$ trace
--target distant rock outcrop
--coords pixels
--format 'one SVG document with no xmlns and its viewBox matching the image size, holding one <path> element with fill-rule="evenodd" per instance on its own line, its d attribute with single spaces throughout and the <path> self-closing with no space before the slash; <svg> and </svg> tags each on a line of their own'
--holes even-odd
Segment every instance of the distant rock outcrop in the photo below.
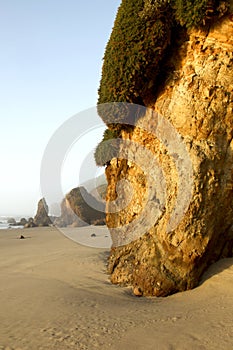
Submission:
<svg viewBox="0 0 233 350">
<path fill-rule="evenodd" d="M 72 226 L 76 227 L 88 225 L 105 225 L 105 206 L 103 202 L 99 201 L 93 196 L 83 187 L 78 187 L 71 190 L 66 196 L 63 200 L 61 204 L 61 216 L 54 221 L 54 224 L 60 227 Z"/>
<path fill-rule="evenodd" d="M 31 228 L 36 227 L 35 222 L 34 224 L 34 220 L 31 216 L 31 218 L 29 218 L 27 222 L 24 226 L 24 228 Z"/>
<path fill-rule="evenodd" d="M 9 218 L 7 221 L 8 224 L 12 226 L 16 225 L 17 224 L 15 219 L 13 218 Z"/>
<path fill-rule="evenodd" d="M 24 218 L 21 218 L 19 222 L 20 227 L 21 226 L 25 226 L 26 225 L 28 221 Z"/>
<path fill-rule="evenodd" d="M 37 226 L 48 226 L 51 224 L 51 220 L 48 214 L 48 206 L 44 198 L 42 198 L 38 203 L 38 207 L 36 216 L 35 216 L 33 221 L 36 227 Z"/>
<path fill-rule="evenodd" d="M 24 218 L 22 218 L 18 221 L 17 222 L 14 218 L 10 218 L 7 220 L 7 224 L 8 223 L 10 227 L 13 226 L 24 226 L 24 228 L 27 223 L 28 225 L 28 221 Z"/>
<path fill-rule="evenodd" d="M 81 221 L 73 211 L 70 207 L 68 200 L 65 198 L 64 198 L 61 203 L 61 215 L 54 220 L 54 225 L 60 227 L 65 227 L 70 226 L 77 227 L 85 225 L 81 222 Z"/>
</svg>

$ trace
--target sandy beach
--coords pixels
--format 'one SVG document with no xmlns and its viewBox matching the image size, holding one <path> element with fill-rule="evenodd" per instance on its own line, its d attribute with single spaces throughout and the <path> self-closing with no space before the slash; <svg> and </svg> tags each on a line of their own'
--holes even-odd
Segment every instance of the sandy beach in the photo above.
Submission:
<svg viewBox="0 0 233 350">
<path fill-rule="evenodd" d="M 55 228 L 37 228 L 24 230 L 0 230 L 0 295 L 1 299 L 0 316 L 0 350 L 70 350 L 91 350 L 95 349 L 128 350 L 229 350 L 233 349 L 233 259 L 224 259 L 211 266 L 204 276 L 200 286 L 194 290 L 178 294 L 165 298 L 138 298 L 132 295 L 129 288 L 122 288 L 110 284 L 108 276 L 105 271 L 108 248 L 94 248 L 81 245 L 67 238 Z M 19 240 L 20 233 L 24 235 L 26 239 Z"/>
</svg>

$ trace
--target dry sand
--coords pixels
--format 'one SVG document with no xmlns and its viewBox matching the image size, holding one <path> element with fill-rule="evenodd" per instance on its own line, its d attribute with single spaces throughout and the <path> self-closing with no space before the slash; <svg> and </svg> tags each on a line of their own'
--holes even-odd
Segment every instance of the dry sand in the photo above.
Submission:
<svg viewBox="0 0 233 350">
<path fill-rule="evenodd" d="M 131 295 L 130 289 L 111 285 L 105 271 L 107 249 L 92 248 L 80 245 L 67 238 L 54 228 L 0 231 L 0 295 L 1 299 L 0 314 L 0 349 L 29 350 L 64 350 L 68 349 L 89 350 L 97 349 L 126 350 L 192 350 L 206 349 L 211 350 L 233 350 L 233 259 L 225 259 L 212 266 L 206 273 L 200 286 L 192 291 L 177 294 L 167 298 L 138 298 Z M 22 233 L 27 239 L 21 240 L 17 238 Z"/>
</svg>

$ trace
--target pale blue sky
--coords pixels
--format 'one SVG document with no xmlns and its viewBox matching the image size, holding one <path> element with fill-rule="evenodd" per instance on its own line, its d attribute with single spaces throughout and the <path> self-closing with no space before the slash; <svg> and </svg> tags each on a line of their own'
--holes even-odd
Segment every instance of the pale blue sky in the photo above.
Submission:
<svg viewBox="0 0 233 350">
<path fill-rule="evenodd" d="M 97 99 L 97 92 L 101 75 L 102 60 L 106 44 L 109 38 L 120 0 L 98 0 L 94 1 L 68 0 L 0 0 L 0 128 L 0 158 L 1 162 L 0 179 L 0 215 L 34 215 L 40 194 L 40 165 L 44 150 L 50 138 L 57 128 L 70 117 L 79 112 L 96 105 Z M 67 179 L 67 189 L 69 186 L 69 179 Z"/>
</svg>

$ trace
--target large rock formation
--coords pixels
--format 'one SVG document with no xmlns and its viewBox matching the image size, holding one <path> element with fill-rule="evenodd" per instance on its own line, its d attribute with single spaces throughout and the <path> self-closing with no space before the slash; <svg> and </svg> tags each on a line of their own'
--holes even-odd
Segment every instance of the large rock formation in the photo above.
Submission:
<svg viewBox="0 0 233 350">
<path fill-rule="evenodd" d="M 36 227 L 35 222 L 34 224 L 34 220 L 31 216 L 26 223 L 25 222 L 24 228 L 32 228 Z"/>
<path fill-rule="evenodd" d="M 68 200 L 65 198 L 64 198 L 61 203 L 60 207 L 61 211 L 61 215 L 54 220 L 54 225 L 60 227 L 65 227 L 70 226 L 72 225 L 76 227 L 83 226 L 83 224 L 81 221 L 73 211 L 70 207 Z"/>
<path fill-rule="evenodd" d="M 13 226 L 17 224 L 15 219 L 13 218 L 9 218 L 7 221 L 8 224 Z"/>
<path fill-rule="evenodd" d="M 72 225 L 76 227 L 88 225 L 105 225 L 105 210 L 103 202 L 98 201 L 95 197 L 90 194 L 83 186 L 72 189 L 63 200 L 61 204 L 61 216 L 55 220 L 54 224 L 60 227 L 64 227 Z"/>
<path fill-rule="evenodd" d="M 51 224 L 51 220 L 48 214 L 48 206 L 44 198 L 43 198 L 39 200 L 38 205 L 36 216 L 35 216 L 33 221 L 35 226 L 48 226 Z"/>
<path fill-rule="evenodd" d="M 233 2 L 230 0 L 231 8 L 229 14 L 218 20 L 207 29 L 189 31 L 187 36 L 181 37 L 178 46 L 171 51 L 166 63 L 169 74 L 166 74 L 166 81 L 162 80 L 157 97 L 151 104 L 144 117 L 139 120 L 136 127 L 129 131 L 121 129 L 121 137 L 128 141 L 128 148 L 123 150 L 125 159 L 113 159 L 105 169 L 108 182 L 107 200 L 109 204 L 117 198 L 116 186 L 119 181 L 126 178 L 132 186 L 131 190 L 125 185 L 120 194 L 122 203 L 127 202 L 129 193 L 133 193 L 130 204 L 122 211 L 107 214 L 107 224 L 110 228 L 114 243 L 110 255 L 108 268 L 113 283 L 133 286 L 136 295 L 166 296 L 173 293 L 193 288 L 197 285 L 203 272 L 213 262 L 223 257 L 233 256 L 233 75 Z M 159 173 L 149 169 L 152 163 L 146 158 L 142 148 L 151 152 L 153 158 L 161 169 L 166 186 L 165 200 L 156 212 L 153 207 L 161 181 Z M 172 142 L 176 136 L 185 149 Z M 147 169 L 154 177 L 151 184 L 146 173 Z M 138 219 L 138 226 L 129 226 L 133 221 Z M 181 165 L 187 160 L 186 168 Z M 145 163 L 145 170 L 140 166 Z M 145 230 L 138 231 L 139 226 Z M 172 133 L 176 129 L 177 135 Z"/>
</svg>

